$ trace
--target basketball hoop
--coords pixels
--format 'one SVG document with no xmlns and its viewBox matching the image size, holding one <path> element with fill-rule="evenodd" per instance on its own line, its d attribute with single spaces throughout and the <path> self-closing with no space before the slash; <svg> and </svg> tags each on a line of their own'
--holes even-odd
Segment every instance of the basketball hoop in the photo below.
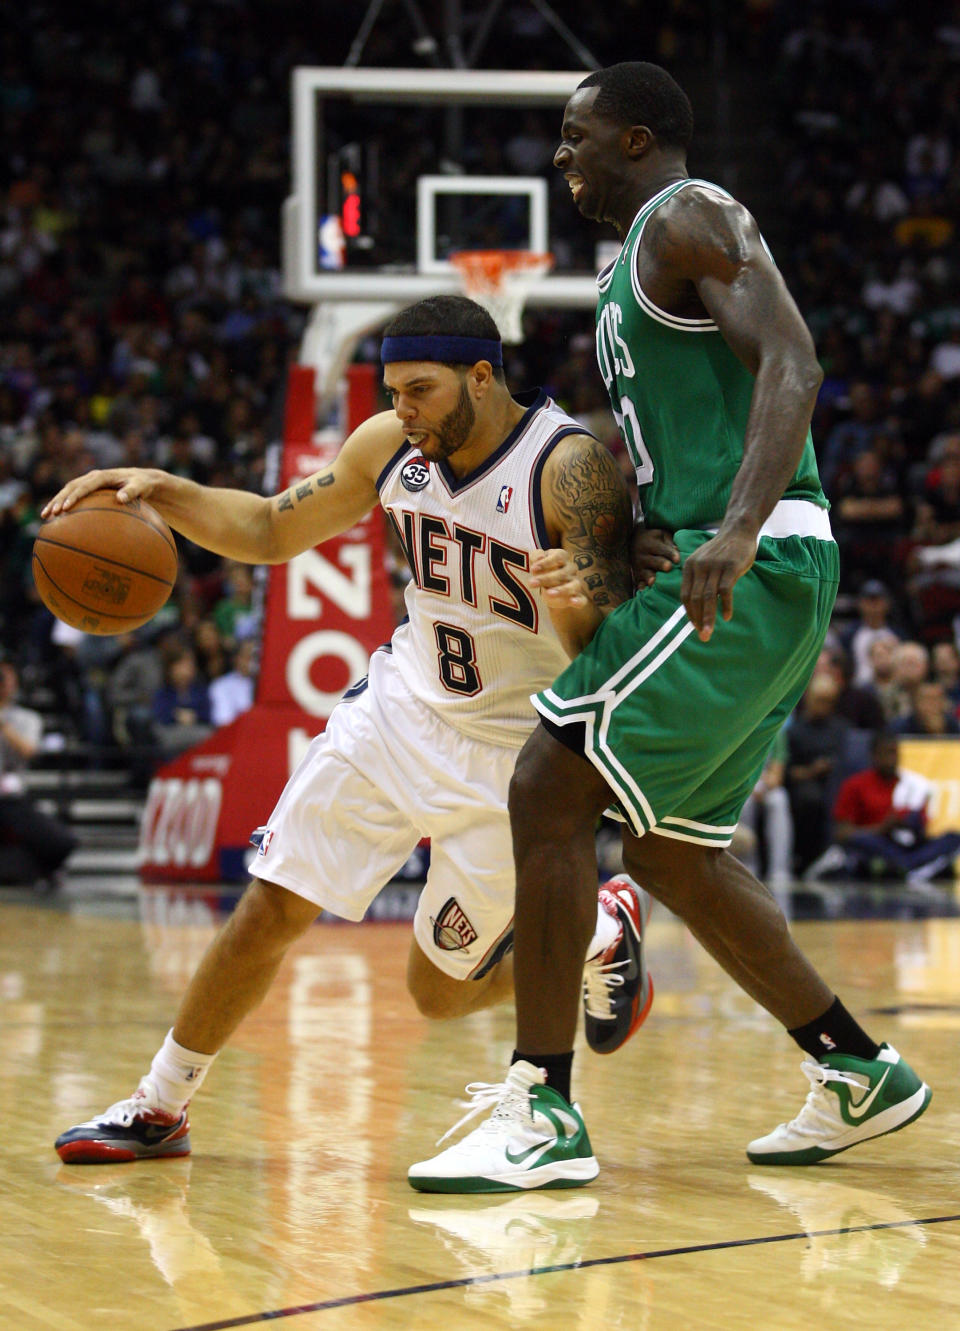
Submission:
<svg viewBox="0 0 960 1331">
<path fill-rule="evenodd" d="M 553 254 L 519 250 L 466 250 L 453 253 L 449 256 L 451 264 L 458 270 L 465 293 L 487 309 L 496 323 L 504 343 L 520 343 L 523 337 L 522 314 L 527 295 L 536 282 L 547 274 L 554 263 Z"/>
</svg>

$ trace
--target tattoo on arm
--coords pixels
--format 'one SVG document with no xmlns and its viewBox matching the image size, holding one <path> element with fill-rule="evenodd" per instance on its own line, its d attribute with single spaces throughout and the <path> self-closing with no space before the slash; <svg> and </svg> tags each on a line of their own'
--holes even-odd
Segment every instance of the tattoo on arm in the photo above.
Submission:
<svg viewBox="0 0 960 1331">
<path fill-rule="evenodd" d="M 610 608 L 629 598 L 633 591 L 628 549 L 633 523 L 632 510 L 625 482 L 611 454 L 597 441 L 584 437 L 577 447 L 566 450 L 552 473 L 550 497 L 561 528 L 563 544 L 570 551 L 584 584 L 595 606 Z"/>
<path fill-rule="evenodd" d="M 319 489 L 333 484 L 335 480 L 334 474 L 328 472 L 317 475 L 295 487 L 284 492 L 278 499 L 278 510 L 287 511 L 293 508 L 295 502 L 303 500 L 314 493 L 314 485 Z"/>
</svg>

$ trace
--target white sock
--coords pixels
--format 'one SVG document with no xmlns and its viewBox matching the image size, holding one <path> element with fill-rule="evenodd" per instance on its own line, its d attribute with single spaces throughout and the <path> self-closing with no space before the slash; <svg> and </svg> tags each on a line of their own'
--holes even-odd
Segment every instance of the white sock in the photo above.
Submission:
<svg viewBox="0 0 960 1331">
<path fill-rule="evenodd" d="M 149 1076 L 155 1090 L 158 1107 L 169 1113 L 178 1114 L 192 1098 L 204 1079 L 216 1055 L 199 1053 L 182 1047 L 174 1040 L 172 1027 L 152 1062 Z"/>
<path fill-rule="evenodd" d="M 603 908 L 598 899 L 597 910 L 597 922 L 594 936 L 588 948 L 586 955 L 588 960 L 594 959 L 597 955 L 605 951 L 616 939 L 621 927 L 620 922 L 617 917 L 611 915 Z"/>
</svg>

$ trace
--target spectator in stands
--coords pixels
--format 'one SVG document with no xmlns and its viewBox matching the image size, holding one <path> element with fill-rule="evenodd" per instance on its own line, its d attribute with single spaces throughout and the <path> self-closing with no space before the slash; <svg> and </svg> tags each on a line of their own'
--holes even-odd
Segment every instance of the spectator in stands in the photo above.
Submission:
<svg viewBox="0 0 960 1331">
<path fill-rule="evenodd" d="M 930 357 L 929 367 L 946 381 L 950 381 L 960 377 L 960 312 L 951 318 L 946 337 L 935 344 Z"/>
<path fill-rule="evenodd" d="M 870 644 L 869 654 L 872 677 L 872 688 L 878 698 L 883 714 L 883 724 L 876 729 L 884 728 L 888 722 L 896 716 L 897 702 L 897 686 L 895 678 L 895 655 L 898 644 L 880 636 Z"/>
<path fill-rule="evenodd" d="M 910 135 L 905 151 L 905 181 L 908 194 L 913 198 L 923 195 L 937 198 L 942 194 L 949 176 L 952 157 L 951 137 L 948 126 L 941 123 L 935 128 L 925 127 Z"/>
<path fill-rule="evenodd" d="M 247 565 L 232 561 L 226 566 L 226 593 L 215 605 L 212 614 L 223 641 L 229 650 L 245 638 L 255 637 L 259 629 L 259 623 L 254 604 L 253 588 L 253 570 Z"/>
<path fill-rule="evenodd" d="M 835 843 L 808 872 L 809 879 L 841 874 L 849 878 L 880 876 L 905 878 L 908 884 L 918 886 L 944 875 L 952 876 L 953 861 L 960 852 L 960 833 L 951 831 L 932 838 L 927 835 L 928 810 L 934 791 L 932 783 L 920 774 L 899 767 L 899 737 L 880 731 L 873 741 L 871 766 L 848 777 L 840 787 L 833 810 Z"/>
<path fill-rule="evenodd" d="M 938 461 L 928 471 L 917 507 L 916 518 L 912 534 L 913 540 L 922 545 L 941 546 L 960 538 L 960 434 L 948 436 L 943 442 Z"/>
<path fill-rule="evenodd" d="M 872 310 L 886 309 L 899 316 L 910 315 L 916 307 L 922 293 L 921 285 L 909 268 L 903 256 L 888 252 L 882 255 L 873 274 L 869 277 L 862 289 L 862 299 L 865 306 Z"/>
<path fill-rule="evenodd" d="M 877 452 L 869 449 L 857 453 L 848 471 L 839 478 L 834 489 L 835 534 L 839 545 L 845 574 L 851 583 L 874 579 L 898 560 L 897 547 L 906 530 L 906 508 L 895 471 L 884 464 Z"/>
<path fill-rule="evenodd" d="M 913 712 L 915 695 L 918 685 L 928 678 L 930 667 L 929 651 L 922 643 L 914 641 L 898 643 L 893 652 L 893 670 L 890 688 L 886 695 L 885 704 L 888 719 L 892 722 Z"/>
<path fill-rule="evenodd" d="M 253 639 L 248 638 L 238 643 L 232 669 L 213 680 L 209 687 L 212 725 L 219 727 L 229 724 L 253 705 L 255 693 L 257 656 L 257 646 Z"/>
<path fill-rule="evenodd" d="M 940 250 L 951 242 L 955 233 L 955 224 L 941 200 L 922 193 L 913 202 L 909 213 L 895 224 L 892 232 L 895 241 L 905 249 L 923 252 Z M 945 360 L 952 371 L 957 363 L 952 351 Z M 942 373 L 941 367 L 931 358 L 932 367 Z"/>
<path fill-rule="evenodd" d="M 138 789 L 146 789 L 159 756 L 153 718 L 153 700 L 163 683 L 163 663 L 158 647 L 132 633 L 120 637 L 120 654 L 108 673 L 104 688 L 104 700 L 110 720 L 110 729 L 114 741 L 123 753 L 130 770 L 132 783 Z"/>
<path fill-rule="evenodd" d="M 753 836 L 747 843 L 751 848 L 739 856 L 754 875 L 761 876 L 758 850 L 762 846 L 764 865 L 763 880 L 775 892 L 784 890 L 793 881 L 792 866 L 794 831 L 789 798 L 784 783 L 788 749 L 785 732 L 781 729 L 775 741 L 761 775 L 742 812 L 740 822 Z"/>
<path fill-rule="evenodd" d="M 230 661 L 219 629 L 213 618 L 209 616 L 200 620 L 193 629 L 192 644 L 197 657 L 199 672 L 205 682 L 209 685 L 216 679 L 226 674 L 230 669 Z"/>
<path fill-rule="evenodd" d="M 921 682 L 915 687 L 912 711 L 895 722 L 892 728 L 897 734 L 904 735 L 939 736 L 960 734 L 960 722 L 942 684 L 937 679 L 929 679 Z M 960 766 L 960 755 L 958 755 L 958 766 Z"/>
<path fill-rule="evenodd" d="M 31 885 L 43 891 L 59 886 L 63 864 L 78 844 L 78 837 L 68 826 L 37 808 L 27 789 L 23 775 L 40 748 L 43 734 L 43 720 L 40 714 L 16 703 L 19 686 L 18 671 L 10 661 L 0 664 L 0 885 Z"/>
<path fill-rule="evenodd" d="M 855 181 L 847 190 L 844 200 L 847 209 L 868 224 L 878 224 L 885 225 L 896 221 L 908 212 L 909 202 L 901 186 L 892 173 L 888 174 L 885 160 L 873 145 L 862 148 Z"/>
<path fill-rule="evenodd" d="M 915 618 L 929 637 L 939 636 L 960 608 L 960 434 L 948 434 L 940 443 L 938 459 L 927 473 L 912 536 L 917 544 L 911 554 L 911 565 L 914 571 L 908 585 Z"/>
<path fill-rule="evenodd" d="M 857 381 L 851 385 L 849 396 L 849 417 L 835 425 L 828 436 L 820 463 L 821 478 L 828 495 L 834 491 L 838 481 L 850 471 L 856 458 L 862 453 L 872 450 L 884 427 L 879 394 L 871 382 Z"/>
<path fill-rule="evenodd" d="M 837 714 L 858 730 L 874 731 L 885 726 L 886 717 L 880 696 L 872 681 L 861 684 L 855 684 L 852 677 L 853 665 L 852 658 L 839 649 L 833 654 L 835 674 L 840 684 L 840 692 L 837 703 Z M 890 645 L 888 640 L 880 639 Z"/>
<path fill-rule="evenodd" d="M 105 697 L 111 717 L 111 727 L 115 741 L 122 746 L 143 741 L 150 731 L 153 700 L 163 683 L 163 667 L 158 648 L 133 633 L 118 636 L 120 652 L 108 675 L 105 687 Z"/>
<path fill-rule="evenodd" d="M 841 643 L 851 658 L 853 670 L 852 683 L 857 686 L 872 683 L 873 671 L 870 658 L 870 645 L 878 637 L 885 637 L 894 644 L 900 636 L 890 623 L 891 601 L 887 586 L 879 579 L 868 579 L 860 588 L 857 602 L 858 617 L 841 636 Z"/>
<path fill-rule="evenodd" d="M 955 711 L 960 710 L 960 650 L 953 641 L 942 641 L 934 644 L 931 650 L 931 660 L 934 677 L 941 683 Z"/>
<path fill-rule="evenodd" d="M 168 760 L 188 748 L 208 737 L 212 731 L 208 686 L 200 679 L 195 652 L 190 647 L 179 647 L 173 651 L 166 663 L 163 683 L 154 695 L 152 703 L 153 722 L 163 760 Z"/>
<path fill-rule="evenodd" d="M 836 713 L 841 686 L 833 676 L 825 672 L 817 672 L 810 681 L 799 708 L 787 727 L 787 756 L 786 779 L 794 828 L 794 840 L 797 865 L 801 872 L 824 851 L 828 842 L 830 811 L 837 778 L 841 770 L 849 724 Z"/>
</svg>

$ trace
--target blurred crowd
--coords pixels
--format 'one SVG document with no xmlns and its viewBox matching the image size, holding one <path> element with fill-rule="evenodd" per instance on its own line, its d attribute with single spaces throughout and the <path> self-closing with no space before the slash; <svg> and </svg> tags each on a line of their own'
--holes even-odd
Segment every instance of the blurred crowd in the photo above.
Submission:
<svg viewBox="0 0 960 1331">
<path fill-rule="evenodd" d="M 953 621 L 960 605 L 960 478 L 960 6 L 946 3 L 921 22 L 901 5 L 810 7 L 804 21 L 786 36 L 778 53 L 776 122 L 778 170 L 783 183 L 785 212 L 783 268 L 815 337 L 826 376 L 813 422 L 824 483 L 832 500 L 847 590 L 855 592 L 868 580 L 880 578 L 890 585 L 896 617 L 928 646 L 956 635 Z"/>
<path fill-rule="evenodd" d="M 261 621 L 251 572 L 181 541 L 181 580 L 168 606 L 144 632 L 97 640 L 60 626 L 36 599 L 29 559 L 42 505 L 66 479 L 98 465 L 155 465 L 212 484 L 262 490 L 269 446 L 279 437 L 287 366 L 297 353 L 306 312 L 281 298 L 279 216 L 289 185 L 289 71 L 296 64 L 344 64 L 365 8 L 321 6 L 309 15 L 295 0 L 177 0 L 122 15 L 102 0 L 80 7 L 44 0 L 8 17 L 0 41 L 0 651 L 18 665 L 23 693 L 42 697 L 62 728 L 97 751 L 127 750 L 142 781 L 158 762 L 251 702 Z M 717 6 L 706 0 L 625 1 L 608 14 L 596 7 L 577 16 L 576 39 L 603 65 L 628 55 L 665 62 L 691 90 L 696 110 L 721 56 L 732 80 L 764 73 L 771 96 L 750 112 L 772 186 L 761 223 L 813 332 L 826 376 L 814 419 L 814 438 L 842 551 L 843 587 L 829 649 L 787 736 L 781 776 L 802 845 L 822 847 L 845 731 L 957 732 L 960 676 L 960 4 L 867 0 L 842 6 L 763 0 Z M 508 351 L 507 376 L 515 389 L 539 383 L 621 454 L 595 363 L 589 311 L 527 311 L 524 342 Z M 504 6 L 486 31 L 483 4 L 463 4 L 465 46 L 482 41 L 479 66 L 558 69 L 579 63 L 553 8 Z M 557 134 L 556 109 L 542 109 L 466 137 L 465 170 L 548 175 Z M 364 65 L 446 64 L 440 5 L 423 7 L 442 39 L 432 45 L 403 18 L 373 26 L 361 55 Z M 562 260 L 592 268 L 596 235 L 579 220 L 559 180 L 554 246 Z M 418 173 L 414 123 L 385 142 L 393 189 Z M 705 136 L 713 133 L 710 104 L 699 110 Z"/>
</svg>

